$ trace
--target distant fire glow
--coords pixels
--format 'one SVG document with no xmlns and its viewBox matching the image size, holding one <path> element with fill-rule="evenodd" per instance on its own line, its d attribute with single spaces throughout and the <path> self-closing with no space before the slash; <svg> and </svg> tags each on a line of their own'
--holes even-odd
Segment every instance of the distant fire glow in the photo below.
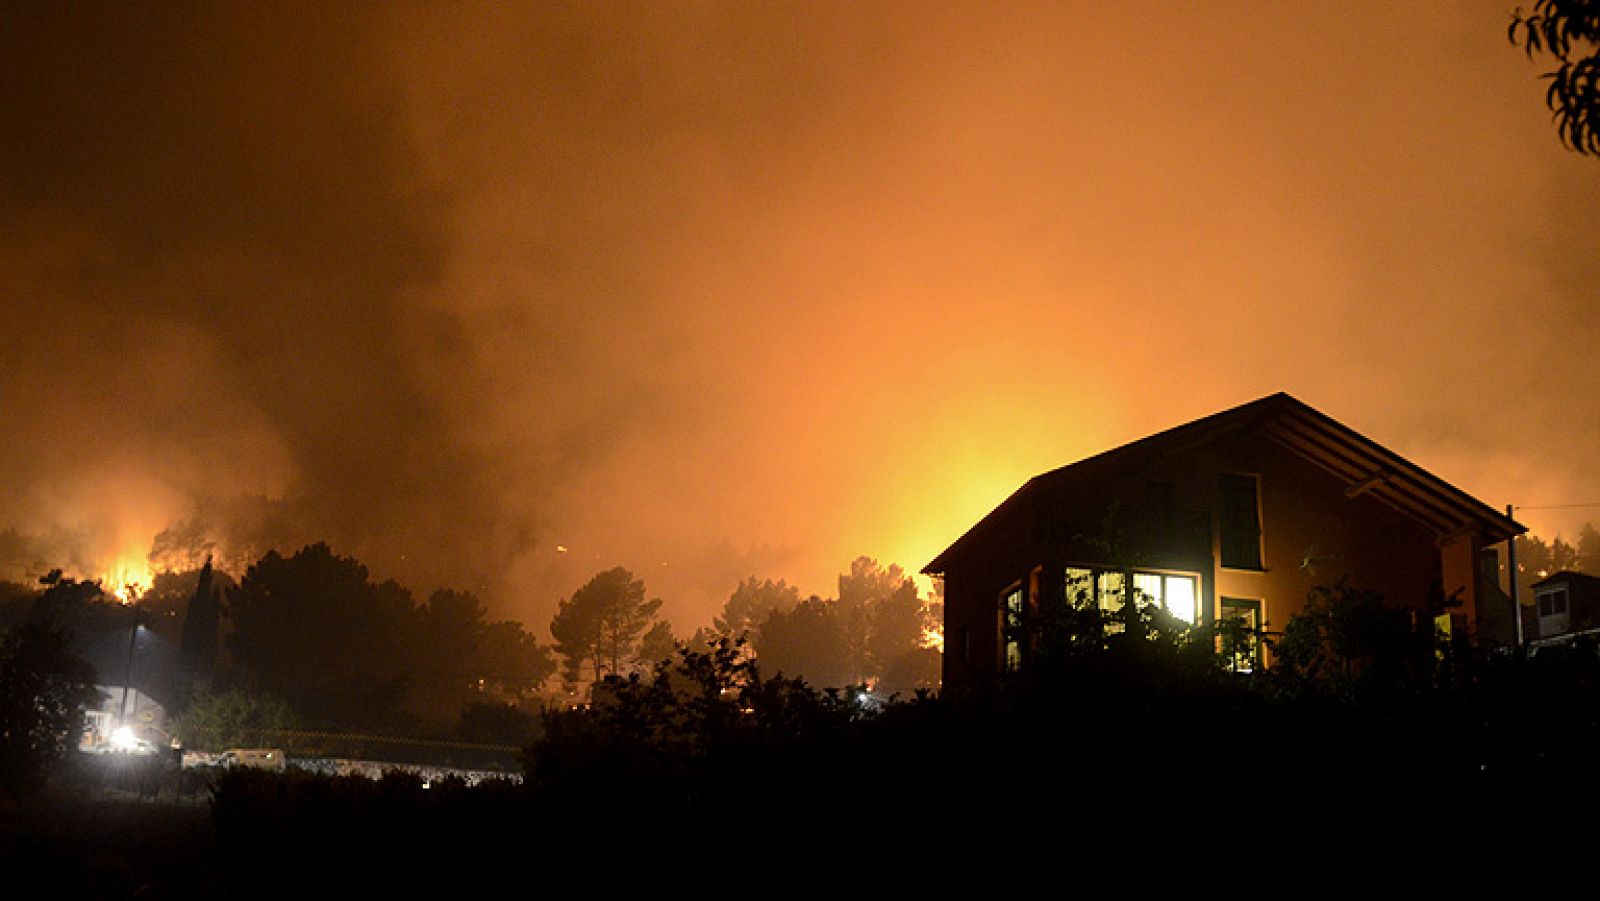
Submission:
<svg viewBox="0 0 1600 901">
<path fill-rule="evenodd" d="M 115 596 L 124 605 L 135 603 L 141 594 L 150 587 L 153 575 L 143 553 L 131 553 L 120 556 L 101 577 L 102 589 Z"/>
<path fill-rule="evenodd" d="M 23 120 L 2 151 L 0 335 L 15 336 L 0 372 L 0 579 L 30 582 L 58 567 L 131 604 L 152 586 L 152 537 L 198 523 L 232 577 L 271 547 L 285 553 L 322 540 L 417 593 L 471 587 L 498 614 L 541 625 L 595 572 L 619 564 L 642 576 L 681 637 L 710 622 L 742 578 L 781 579 L 824 598 L 860 554 L 914 573 L 1031 476 L 1255 397 L 1286 389 L 1494 504 L 1577 504 L 1600 496 L 1600 422 L 1575 400 L 1597 377 L 1594 287 L 1600 280 L 1600 178 L 1551 137 L 1531 64 L 1506 43 L 1506 4 L 1423 3 L 1396 29 L 1357 4 L 1268 4 L 1248 15 L 1173 3 L 1155 29 L 1142 6 L 1108 4 L 1088 30 L 1074 3 L 1011 4 L 783 4 L 329 4 L 289 5 L 32 4 L 27 27 L 0 28 L 0 106 Z M 1591 511 L 1550 509 L 1527 520 L 1539 534 L 1574 533 Z M 206 551 L 177 540 L 153 568 L 200 566 Z"/>
</svg>

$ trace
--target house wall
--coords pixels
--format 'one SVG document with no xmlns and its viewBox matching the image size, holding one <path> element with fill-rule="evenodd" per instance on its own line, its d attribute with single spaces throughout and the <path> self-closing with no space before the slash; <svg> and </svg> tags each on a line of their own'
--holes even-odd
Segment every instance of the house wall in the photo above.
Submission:
<svg viewBox="0 0 1600 901">
<path fill-rule="evenodd" d="M 943 683 L 948 686 L 969 684 L 999 673 L 1001 644 L 1000 597 L 1007 588 L 1021 580 L 1025 586 L 1031 569 L 1036 565 L 1037 548 L 1028 528 L 1029 518 L 1018 516 L 1007 521 L 958 565 L 945 573 L 945 647 L 943 657 Z"/>
<path fill-rule="evenodd" d="M 1352 588 L 1377 591 L 1390 604 L 1422 611 L 1427 607 L 1430 589 L 1441 577 L 1442 561 L 1433 531 L 1366 494 L 1347 497 L 1345 483 L 1294 453 L 1268 440 L 1229 441 L 1200 450 L 1194 463 L 1196 491 L 1215 493 L 1217 476 L 1226 472 L 1245 472 L 1259 477 L 1263 551 L 1261 571 L 1216 568 L 1216 596 L 1240 597 L 1262 601 L 1265 627 L 1270 631 L 1281 630 L 1290 617 L 1303 610 L 1313 587 L 1335 585 L 1342 579 Z"/>
<path fill-rule="evenodd" d="M 1431 601 L 1460 589 L 1464 613 L 1475 618 L 1481 586 L 1476 536 L 1464 535 L 1442 547 L 1433 531 L 1366 494 L 1347 497 L 1345 482 L 1268 439 L 1247 434 L 1168 454 L 1144 467 L 1051 497 L 1040 492 L 988 531 L 986 539 L 947 565 L 945 685 L 952 688 L 992 675 L 1001 669 L 1000 598 L 1011 584 L 1034 584 L 1036 602 L 1053 602 L 1063 596 L 1062 572 L 1066 565 L 1136 566 L 1198 573 L 1201 577 L 1203 618 L 1215 619 L 1223 596 L 1260 602 L 1265 629 L 1276 632 L 1305 606 L 1311 588 L 1346 581 L 1349 587 L 1379 592 L 1388 603 L 1426 614 Z M 1103 531 L 1108 502 L 1138 511 L 1152 481 L 1171 485 L 1171 506 L 1180 522 L 1199 521 L 1202 546 L 1180 540 L 1157 556 L 1145 551 L 1109 556 L 1102 541 L 1085 540 Z M 1257 476 L 1262 527 L 1262 569 L 1246 570 L 1222 568 L 1218 518 L 1218 477 L 1225 472 Z"/>
</svg>

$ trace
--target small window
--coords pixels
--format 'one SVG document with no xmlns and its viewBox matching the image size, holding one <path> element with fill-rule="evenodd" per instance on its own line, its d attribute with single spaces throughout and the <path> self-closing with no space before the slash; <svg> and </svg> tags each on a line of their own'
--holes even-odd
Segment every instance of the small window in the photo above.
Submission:
<svg viewBox="0 0 1600 901">
<path fill-rule="evenodd" d="M 1221 651 L 1233 672 L 1251 673 L 1257 666 L 1259 654 L 1259 639 L 1262 622 L 1261 602 L 1257 600 L 1223 597 L 1219 601 L 1220 606 L 1218 628 Z"/>
<path fill-rule="evenodd" d="M 1538 601 L 1539 615 L 1543 617 L 1558 616 L 1568 612 L 1568 601 L 1566 589 L 1557 589 L 1552 591 L 1542 593 L 1538 595 Z"/>
<path fill-rule="evenodd" d="M 1022 655 L 1021 644 L 1023 625 L 1024 594 L 1022 585 L 1019 583 L 1012 586 L 1004 595 L 1002 607 L 1002 632 L 1004 647 L 1003 665 L 1006 672 L 1014 672 L 1020 667 Z"/>
<path fill-rule="evenodd" d="M 1259 505 L 1258 479 L 1254 476 L 1237 474 L 1222 474 L 1219 478 L 1219 510 L 1218 519 L 1221 565 L 1225 568 L 1262 570 L 1261 540 L 1262 532 Z"/>
<path fill-rule="evenodd" d="M 1068 567 L 1065 571 L 1065 596 L 1069 605 L 1079 608 L 1093 606 L 1095 602 L 1095 583 L 1093 570 L 1080 567 Z"/>
<path fill-rule="evenodd" d="M 1107 571 L 1098 573 L 1097 580 L 1096 601 L 1101 610 L 1111 614 L 1121 610 L 1124 604 L 1125 590 L 1125 576 L 1122 572 Z"/>
</svg>

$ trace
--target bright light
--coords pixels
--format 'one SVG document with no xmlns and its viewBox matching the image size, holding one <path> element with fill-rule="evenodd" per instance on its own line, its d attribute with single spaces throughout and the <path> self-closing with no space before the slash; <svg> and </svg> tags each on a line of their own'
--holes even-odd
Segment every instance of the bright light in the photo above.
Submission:
<svg viewBox="0 0 1600 901">
<path fill-rule="evenodd" d="M 138 740 L 131 727 L 124 725 L 116 728 L 111 734 L 109 740 L 114 750 L 122 752 L 131 752 L 138 746 Z"/>
<path fill-rule="evenodd" d="M 1197 621 L 1198 603 L 1195 580 L 1184 577 L 1167 577 L 1166 582 L 1166 594 L 1165 603 L 1170 613 L 1184 622 L 1192 625 Z"/>
</svg>

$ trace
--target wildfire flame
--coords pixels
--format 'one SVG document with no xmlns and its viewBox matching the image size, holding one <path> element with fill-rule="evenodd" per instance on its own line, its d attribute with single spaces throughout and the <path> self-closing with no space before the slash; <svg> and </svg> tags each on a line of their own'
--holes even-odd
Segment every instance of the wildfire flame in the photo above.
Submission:
<svg viewBox="0 0 1600 901">
<path fill-rule="evenodd" d="M 137 551 L 121 554 L 100 578 L 103 589 L 115 596 L 122 604 L 127 605 L 135 602 L 143 591 L 150 587 L 153 576 L 145 556 Z"/>
</svg>

